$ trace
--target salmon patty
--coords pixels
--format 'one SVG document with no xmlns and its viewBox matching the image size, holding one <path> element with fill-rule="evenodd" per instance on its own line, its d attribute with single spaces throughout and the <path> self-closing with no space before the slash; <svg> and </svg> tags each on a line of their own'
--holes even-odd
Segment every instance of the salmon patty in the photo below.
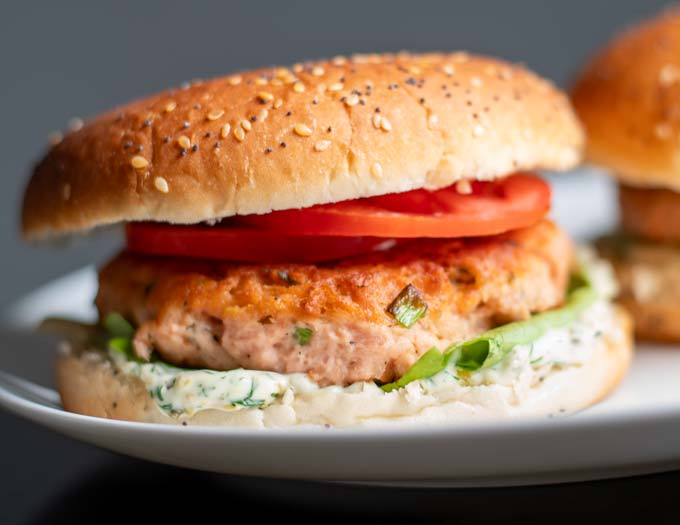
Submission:
<svg viewBox="0 0 680 525">
<path fill-rule="evenodd" d="M 323 264 L 282 264 L 258 265 L 171 258 L 154 258 L 123 252 L 102 269 L 96 304 L 102 317 L 117 311 L 138 326 L 133 343 L 135 353 L 144 360 L 156 352 L 163 360 L 181 366 L 224 370 L 242 368 L 288 373 L 306 373 L 320 385 L 346 385 L 360 381 L 391 381 L 401 377 L 421 355 L 434 346 L 442 349 L 455 342 L 468 339 L 499 324 L 528 318 L 530 314 L 559 306 L 564 300 L 573 249 L 566 235 L 550 221 L 545 220 L 531 227 L 492 237 L 463 239 L 421 239 L 381 252 Z M 410 328 L 402 327 L 386 309 L 407 285 L 412 285 L 427 304 L 427 314 Z"/>
</svg>

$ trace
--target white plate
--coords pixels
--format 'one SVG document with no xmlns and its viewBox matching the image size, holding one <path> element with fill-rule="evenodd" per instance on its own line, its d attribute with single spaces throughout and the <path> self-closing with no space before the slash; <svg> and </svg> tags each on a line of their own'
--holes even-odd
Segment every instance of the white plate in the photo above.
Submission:
<svg viewBox="0 0 680 525">
<path fill-rule="evenodd" d="M 268 430 L 260 431 L 221 428 L 175 427 L 113 421 L 82 416 L 62 411 L 51 381 L 54 341 L 33 334 L 27 329 L 48 314 L 57 313 L 88 318 L 95 316 L 91 304 L 96 286 L 94 270 L 84 269 L 54 282 L 25 297 L 6 312 L 0 346 L 0 406 L 66 435 L 132 456 L 180 466 L 225 473 L 273 477 L 412 485 L 485 486 L 583 480 L 668 470 L 680 467 L 680 354 L 675 348 L 646 346 L 639 349 L 630 374 L 615 394 L 595 407 L 569 417 L 421 428 L 391 429 Z M 592 191 L 584 191 L 583 182 L 578 181 L 580 191 L 571 198 L 574 187 L 561 188 L 555 206 L 557 215 L 579 216 L 579 222 L 566 224 L 572 232 L 582 237 L 594 223 L 605 227 L 611 216 L 603 197 L 608 190 L 598 179 L 591 179 Z M 580 209 L 600 209 L 600 217 L 584 222 L 582 215 L 573 213 L 575 201 Z"/>
</svg>

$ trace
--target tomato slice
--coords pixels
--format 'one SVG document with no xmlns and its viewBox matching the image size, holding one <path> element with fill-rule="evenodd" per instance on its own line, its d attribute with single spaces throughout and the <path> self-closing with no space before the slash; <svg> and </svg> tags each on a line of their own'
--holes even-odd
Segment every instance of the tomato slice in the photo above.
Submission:
<svg viewBox="0 0 680 525">
<path fill-rule="evenodd" d="M 126 228 L 128 251 L 148 255 L 200 258 L 257 263 L 284 263 L 295 262 L 310 263 L 328 261 L 386 249 L 395 245 L 399 240 L 373 237 L 352 237 L 287 235 L 276 232 L 249 228 L 199 225 L 194 226 L 174 225 L 155 223 L 129 223 Z"/>
<path fill-rule="evenodd" d="M 311 207 L 306 209 L 277 211 L 263 215 L 251 215 L 234 218 L 237 223 L 280 233 L 301 235 L 352 236 L 367 236 L 405 238 L 428 237 L 460 237 L 493 235 L 534 224 L 549 211 L 551 194 L 549 185 L 539 177 L 528 174 L 516 174 L 497 181 L 472 183 L 472 193 L 463 195 L 454 186 L 434 191 L 418 190 Z"/>
</svg>

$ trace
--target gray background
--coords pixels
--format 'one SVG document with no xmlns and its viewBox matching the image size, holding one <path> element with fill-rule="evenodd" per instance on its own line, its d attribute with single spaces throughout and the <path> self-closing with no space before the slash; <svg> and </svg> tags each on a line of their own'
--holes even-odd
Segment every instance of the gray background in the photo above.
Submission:
<svg viewBox="0 0 680 525">
<path fill-rule="evenodd" d="M 101 262 L 121 244 L 118 236 L 109 234 L 80 239 L 67 246 L 25 246 L 18 236 L 18 218 L 21 196 L 31 165 L 45 148 L 48 132 L 65 127 L 70 117 L 92 115 L 113 105 L 195 77 L 210 77 L 237 69 L 361 51 L 465 49 L 523 62 L 564 86 L 587 54 L 617 29 L 670 3 L 666 0 L 574 0 L 570 1 L 508 0 L 480 0 L 465 2 L 434 2 L 422 0 L 379 2 L 345 0 L 330 2 L 279 1 L 227 2 L 128 2 L 120 0 L 106 3 L 94 2 L 4 2 L 0 15 L 0 203 L 0 276 L 0 306 L 35 286 L 89 262 Z M 70 501 L 62 496 L 69 492 L 83 506 L 89 497 L 81 496 L 83 479 L 96 480 L 112 472 L 120 477 L 123 459 L 49 433 L 4 413 L 0 413 L 0 473 L 0 523 L 25 523 L 31 515 L 38 523 L 54 502 Z M 149 470 L 148 476 L 164 476 L 168 471 Z"/>
</svg>

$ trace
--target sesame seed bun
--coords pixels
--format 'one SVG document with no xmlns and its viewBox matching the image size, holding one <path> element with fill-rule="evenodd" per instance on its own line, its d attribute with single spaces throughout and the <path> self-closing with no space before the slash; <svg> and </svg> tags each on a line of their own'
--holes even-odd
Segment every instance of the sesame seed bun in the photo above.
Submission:
<svg viewBox="0 0 680 525">
<path fill-rule="evenodd" d="M 417 55 L 363 55 L 283 68 L 269 68 L 187 85 L 126 105 L 82 124 L 51 148 L 35 169 L 25 194 L 22 218 L 23 234 L 30 238 L 80 231 L 111 223 L 143 220 L 189 223 L 211 221 L 238 214 L 262 213 L 422 188 L 437 189 L 463 179 L 490 180 L 520 170 L 572 168 L 580 159 L 582 132 L 565 96 L 546 81 L 521 67 L 487 58 L 460 53 Z"/>
<path fill-rule="evenodd" d="M 200 411 L 192 415 L 171 416 L 162 411 L 146 390 L 144 383 L 137 377 L 117 372 L 103 352 L 64 352 L 57 361 L 57 382 L 63 405 L 66 410 L 90 416 L 151 423 L 242 427 L 347 426 L 364 426 L 394 424 L 409 424 L 458 423 L 476 420 L 542 416 L 576 411 L 596 403 L 616 388 L 627 372 L 632 356 L 632 329 L 630 317 L 622 309 L 609 305 L 611 319 L 598 343 L 591 349 L 590 358 L 580 366 L 554 368 L 539 379 L 526 383 L 519 378 L 512 384 L 495 384 L 489 381 L 481 385 L 449 389 L 438 395 L 420 395 L 417 389 L 405 388 L 384 395 L 376 386 L 345 392 L 329 389 L 296 394 L 290 399 L 260 409 L 225 411 L 212 409 Z"/>
<path fill-rule="evenodd" d="M 627 30 L 610 41 L 587 65 L 578 78 L 571 93 L 574 105 L 585 126 L 588 138 L 586 158 L 613 171 L 615 176 L 629 185 L 665 188 L 680 191 L 680 95 L 680 8 L 664 12 L 657 17 Z"/>
</svg>

